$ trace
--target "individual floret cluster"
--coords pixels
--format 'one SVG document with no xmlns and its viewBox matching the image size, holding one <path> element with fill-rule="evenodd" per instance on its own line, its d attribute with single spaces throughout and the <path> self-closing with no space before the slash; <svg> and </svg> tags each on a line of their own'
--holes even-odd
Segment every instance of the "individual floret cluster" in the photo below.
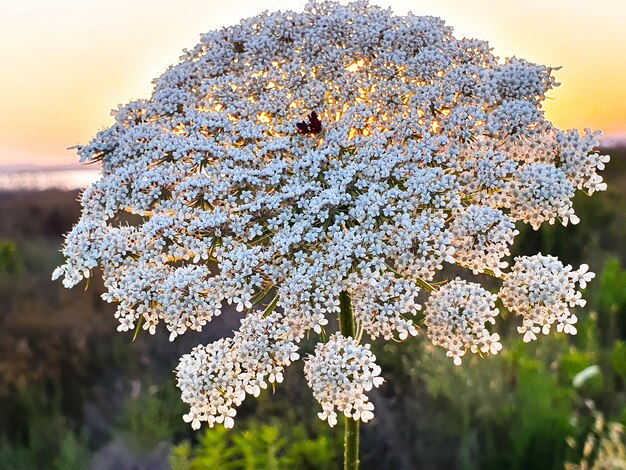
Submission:
<svg viewBox="0 0 626 470">
<path fill-rule="evenodd" d="M 152 97 L 118 107 L 114 124 L 78 150 L 82 161 L 102 164 L 102 177 L 82 194 L 82 218 L 68 235 L 63 250 L 66 260 L 54 273 L 69 288 L 101 271 L 106 289 L 105 300 L 116 304 L 120 331 L 167 329 L 171 341 L 189 330 L 201 330 L 226 309 L 245 316 L 235 337 L 197 348 L 183 357 L 177 370 L 179 386 L 191 410 L 187 417 L 196 428 L 201 421 L 231 425 L 235 410 L 247 394 L 257 395 L 270 381 L 280 381 L 284 368 L 295 359 L 298 340 L 314 331 L 323 342 L 339 313 L 343 296 L 351 298 L 356 325 L 354 340 L 333 336 L 331 342 L 319 345 L 307 369 L 316 394 L 326 405 L 324 418 L 332 419 L 330 404 L 358 419 L 371 419 L 371 409 L 363 394 L 375 380 L 366 347 L 354 344 L 378 337 L 404 340 L 426 325 L 429 336 L 458 362 L 466 351 L 498 352 L 498 336 L 485 328 L 494 318 L 493 296 L 475 283 L 446 282 L 440 271 L 447 265 L 504 279 L 503 299 L 511 310 L 524 316 L 522 331 L 527 339 L 553 323 L 570 334 L 574 331 L 571 308 L 582 303 L 572 283 L 583 286 L 590 274 L 575 275 L 544 257 L 526 259 L 507 274 L 509 250 L 517 234 L 515 223 L 578 222 L 571 202 L 576 190 L 597 191 L 607 188 L 598 173 L 609 159 L 595 152 L 597 133 L 559 130 L 546 119 L 541 103 L 556 84 L 552 69 L 515 58 L 500 60 L 485 41 L 455 38 L 452 28 L 436 17 L 400 16 L 361 1 L 343 5 L 330 0 L 307 4 L 303 12 L 266 13 L 204 36 L 155 82 Z M 342 353 L 332 366 L 337 373 L 357 364 L 346 384 L 322 375 L 332 349 Z M 319 388 L 317 381 L 337 390 Z M 420 308 L 430 294 L 427 310 Z"/>
<path fill-rule="evenodd" d="M 315 398 L 322 406 L 323 411 L 319 413 L 320 419 L 325 420 L 333 427 L 337 422 L 337 411 L 352 419 L 367 422 L 373 418 L 374 405 L 370 402 L 365 392 L 369 391 L 374 387 L 378 387 L 383 383 L 383 379 L 380 375 L 382 369 L 375 363 L 376 357 L 371 353 L 369 344 L 360 346 L 353 338 L 335 334 L 330 337 L 326 343 L 321 343 L 316 346 L 314 355 L 308 357 L 305 362 L 304 370 L 305 376 Z"/>
<path fill-rule="evenodd" d="M 500 337 L 498 333 L 490 333 L 487 329 L 487 324 L 495 324 L 495 318 L 499 312 L 495 305 L 497 296 L 487 291 L 480 285 L 457 278 L 439 289 L 431 295 L 425 306 L 425 323 L 428 329 L 428 336 L 435 345 L 441 346 L 448 350 L 446 356 L 453 358 L 455 364 L 460 365 L 462 361 L 462 357 L 469 350 L 475 353 L 479 351 L 485 353 L 496 354 L 502 347 L 500 343 Z"/>
<path fill-rule="evenodd" d="M 582 288 L 586 287 L 587 282 L 594 278 L 595 274 L 588 271 L 588 265 L 583 265 L 576 271 L 569 265 L 565 266 L 555 257 L 538 254 L 534 256 L 522 256 L 516 258 L 512 271 L 506 275 L 502 288 L 499 295 L 506 308 L 522 317 L 524 323 L 517 329 L 523 336 L 525 342 L 537 339 L 536 333 L 549 334 L 552 325 L 556 323 L 558 332 L 562 331 L 569 334 L 576 334 L 577 317 L 570 309 L 576 306 L 584 306 L 586 302 L 576 287 L 577 283 Z"/>
<path fill-rule="evenodd" d="M 182 400 L 190 405 L 190 412 L 184 416 L 185 422 L 191 422 L 194 429 L 198 429 L 203 420 L 211 427 L 216 423 L 223 423 L 226 428 L 233 427 L 236 407 L 240 405 L 248 394 L 258 397 L 261 390 L 267 388 L 268 383 L 282 383 L 284 367 L 299 358 L 297 344 L 303 336 L 280 321 L 280 315 L 275 312 L 265 317 L 259 314 L 251 314 L 243 320 L 240 330 L 231 338 L 221 339 L 206 346 L 197 346 L 188 354 L 183 355 L 176 371 L 178 385 L 182 392 Z"/>
<path fill-rule="evenodd" d="M 555 134 L 555 151 L 561 163 L 561 168 L 566 174 L 576 188 L 582 190 L 587 190 L 590 195 L 596 191 L 605 191 L 607 187 L 601 176 L 597 174 L 597 170 L 605 170 L 605 164 L 609 162 L 610 157 L 606 155 L 601 155 L 592 151 L 599 145 L 596 139 L 600 134 L 598 131 L 593 132 L 589 129 L 585 129 L 586 134 L 582 136 L 577 131 L 573 130 L 562 133 Z"/>
<path fill-rule="evenodd" d="M 472 205 L 457 216 L 451 224 L 450 229 L 455 250 L 455 261 L 460 265 L 471 269 L 474 274 L 491 271 L 497 276 L 501 276 L 501 269 L 507 268 L 508 264 L 504 259 L 510 255 L 509 248 L 519 231 L 515 229 L 515 220 L 499 210 L 489 207 Z"/>
<path fill-rule="evenodd" d="M 578 223 L 579 219 L 575 214 L 572 204 L 575 188 L 564 172 L 553 165 L 544 163 L 536 163 L 522 167 L 516 171 L 516 179 L 511 181 L 503 194 L 504 198 L 504 206 L 510 210 L 510 215 L 518 220 L 522 220 L 531 224 L 533 228 L 537 229 L 546 221 L 553 225 L 557 218 L 565 225 L 570 221 L 573 225 Z"/>
<path fill-rule="evenodd" d="M 378 276 L 372 275 L 367 284 L 361 279 L 353 283 L 348 282 L 349 286 L 348 291 L 351 295 L 354 314 L 359 325 L 373 338 L 381 336 L 385 339 L 392 339 L 395 332 L 400 340 L 406 339 L 409 335 L 414 336 L 418 333 L 414 323 L 414 317 L 422 308 L 417 299 L 420 289 L 414 282 L 399 278 L 390 273 L 385 273 Z"/>
</svg>

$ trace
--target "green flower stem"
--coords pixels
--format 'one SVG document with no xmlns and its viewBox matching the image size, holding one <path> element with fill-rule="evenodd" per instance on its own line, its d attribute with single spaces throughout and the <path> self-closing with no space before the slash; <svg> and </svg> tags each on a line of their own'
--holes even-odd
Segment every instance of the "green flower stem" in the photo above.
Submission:
<svg viewBox="0 0 626 470">
<path fill-rule="evenodd" d="M 270 315 L 276 308 L 279 300 L 279 296 L 277 294 L 266 308 L 263 313 L 264 318 Z"/>
<path fill-rule="evenodd" d="M 359 422 L 349 417 L 344 416 L 344 424 L 345 428 L 344 435 L 344 470 L 357 470 L 359 466 Z M 355 325 L 350 297 L 344 290 L 340 295 L 340 308 L 339 321 L 341 334 L 345 337 L 350 337 L 354 338 L 355 330 Z"/>
</svg>

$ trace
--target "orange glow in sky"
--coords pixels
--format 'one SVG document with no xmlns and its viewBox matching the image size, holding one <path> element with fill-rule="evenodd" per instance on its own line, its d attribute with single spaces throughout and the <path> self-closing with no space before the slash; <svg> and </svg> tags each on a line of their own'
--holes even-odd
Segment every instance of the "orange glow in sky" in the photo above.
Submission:
<svg viewBox="0 0 626 470">
<path fill-rule="evenodd" d="M 177 61 L 182 49 L 194 47 L 201 34 L 269 9 L 301 9 L 305 2 L 300 0 L 179 0 L 175 2 L 158 0 L 19 0 L 0 0 L 0 164 L 63 164 L 77 162 L 76 152 L 66 149 L 71 145 L 87 142 L 100 129 L 111 124 L 110 110 L 133 99 L 150 96 L 151 80 Z M 396 12 L 440 16 L 455 29 L 455 35 L 488 40 L 500 57 L 515 55 L 541 64 L 564 67 L 556 74 L 562 85 L 552 93 L 545 107 L 549 117 L 559 128 L 601 128 L 605 134 L 626 134 L 626 2 L 619 0 L 524 0 L 370 0 L 375 4 L 392 7 Z"/>
</svg>

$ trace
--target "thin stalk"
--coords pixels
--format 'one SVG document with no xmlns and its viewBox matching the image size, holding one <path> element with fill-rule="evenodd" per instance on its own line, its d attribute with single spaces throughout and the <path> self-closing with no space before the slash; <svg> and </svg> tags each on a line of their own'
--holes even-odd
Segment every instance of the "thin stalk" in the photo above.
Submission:
<svg viewBox="0 0 626 470">
<path fill-rule="evenodd" d="M 357 470 L 359 466 L 359 424 L 360 422 L 349 417 L 344 416 L 344 470 Z M 341 334 L 345 337 L 350 337 L 354 338 L 355 332 L 355 325 L 352 307 L 350 298 L 346 291 L 342 291 L 340 295 L 340 308 L 339 321 Z"/>
<path fill-rule="evenodd" d="M 279 296 L 277 294 L 266 308 L 263 313 L 264 318 L 270 315 L 276 308 L 279 300 Z"/>
</svg>

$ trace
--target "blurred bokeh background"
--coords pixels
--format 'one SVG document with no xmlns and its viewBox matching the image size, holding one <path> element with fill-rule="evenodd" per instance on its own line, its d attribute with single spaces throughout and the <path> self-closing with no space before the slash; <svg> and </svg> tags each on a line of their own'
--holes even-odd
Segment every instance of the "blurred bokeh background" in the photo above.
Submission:
<svg viewBox="0 0 626 470">
<path fill-rule="evenodd" d="M 194 46 L 199 34 L 267 9 L 303 7 L 304 1 L 126 1 L 24 0 L 18 3 L 0 0 L 0 325 L 0 469 L 102 469 L 337 468 L 341 459 L 340 429 L 331 430 L 316 417 L 317 408 L 303 378 L 301 363 L 290 368 L 283 385 L 245 402 L 235 429 L 192 432 L 180 417 L 185 411 L 171 373 L 180 355 L 196 344 L 231 334 L 238 321 L 223 314 L 202 333 L 189 332 L 172 344 L 165 335 L 152 336 L 117 333 L 112 306 L 101 301 L 102 285 L 94 281 L 86 292 L 79 287 L 69 291 L 49 279 L 59 261 L 63 236 L 79 218 L 79 191 L 99 175 L 96 166 L 78 166 L 71 145 L 84 142 L 112 120 L 108 111 L 118 103 L 149 95 L 151 80 L 176 61 L 183 48 Z M 626 449 L 621 427 L 626 423 L 626 68 L 623 53 L 626 48 L 626 2 L 541 1 L 375 0 L 377 5 L 390 6 L 396 11 L 441 16 L 461 35 L 487 39 L 501 57 L 515 55 L 544 64 L 564 67 L 556 75 L 563 82 L 546 103 L 547 116 L 559 127 L 604 129 L 601 151 L 613 157 L 605 172 L 609 190 L 592 198 L 579 194 L 574 205 L 582 223 L 574 227 L 546 226 L 536 232 L 523 225 L 514 254 L 548 253 L 574 265 L 588 263 L 598 276 L 587 289 L 588 305 L 579 312 L 578 336 L 554 335 L 528 345 L 521 342 L 512 322 L 502 322 L 505 350 L 494 358 L 473 357 L 457 367 L 422 336 L 403 343 L 374 344 L 387 384 L 371 393 L 377 411 L 375 421 L 362 427 L 362 468 L 425 469 L 534 469 L 583 468 L 581 462 L 597 462 L 600 468 L 626 468 Z"/>
</svg>

